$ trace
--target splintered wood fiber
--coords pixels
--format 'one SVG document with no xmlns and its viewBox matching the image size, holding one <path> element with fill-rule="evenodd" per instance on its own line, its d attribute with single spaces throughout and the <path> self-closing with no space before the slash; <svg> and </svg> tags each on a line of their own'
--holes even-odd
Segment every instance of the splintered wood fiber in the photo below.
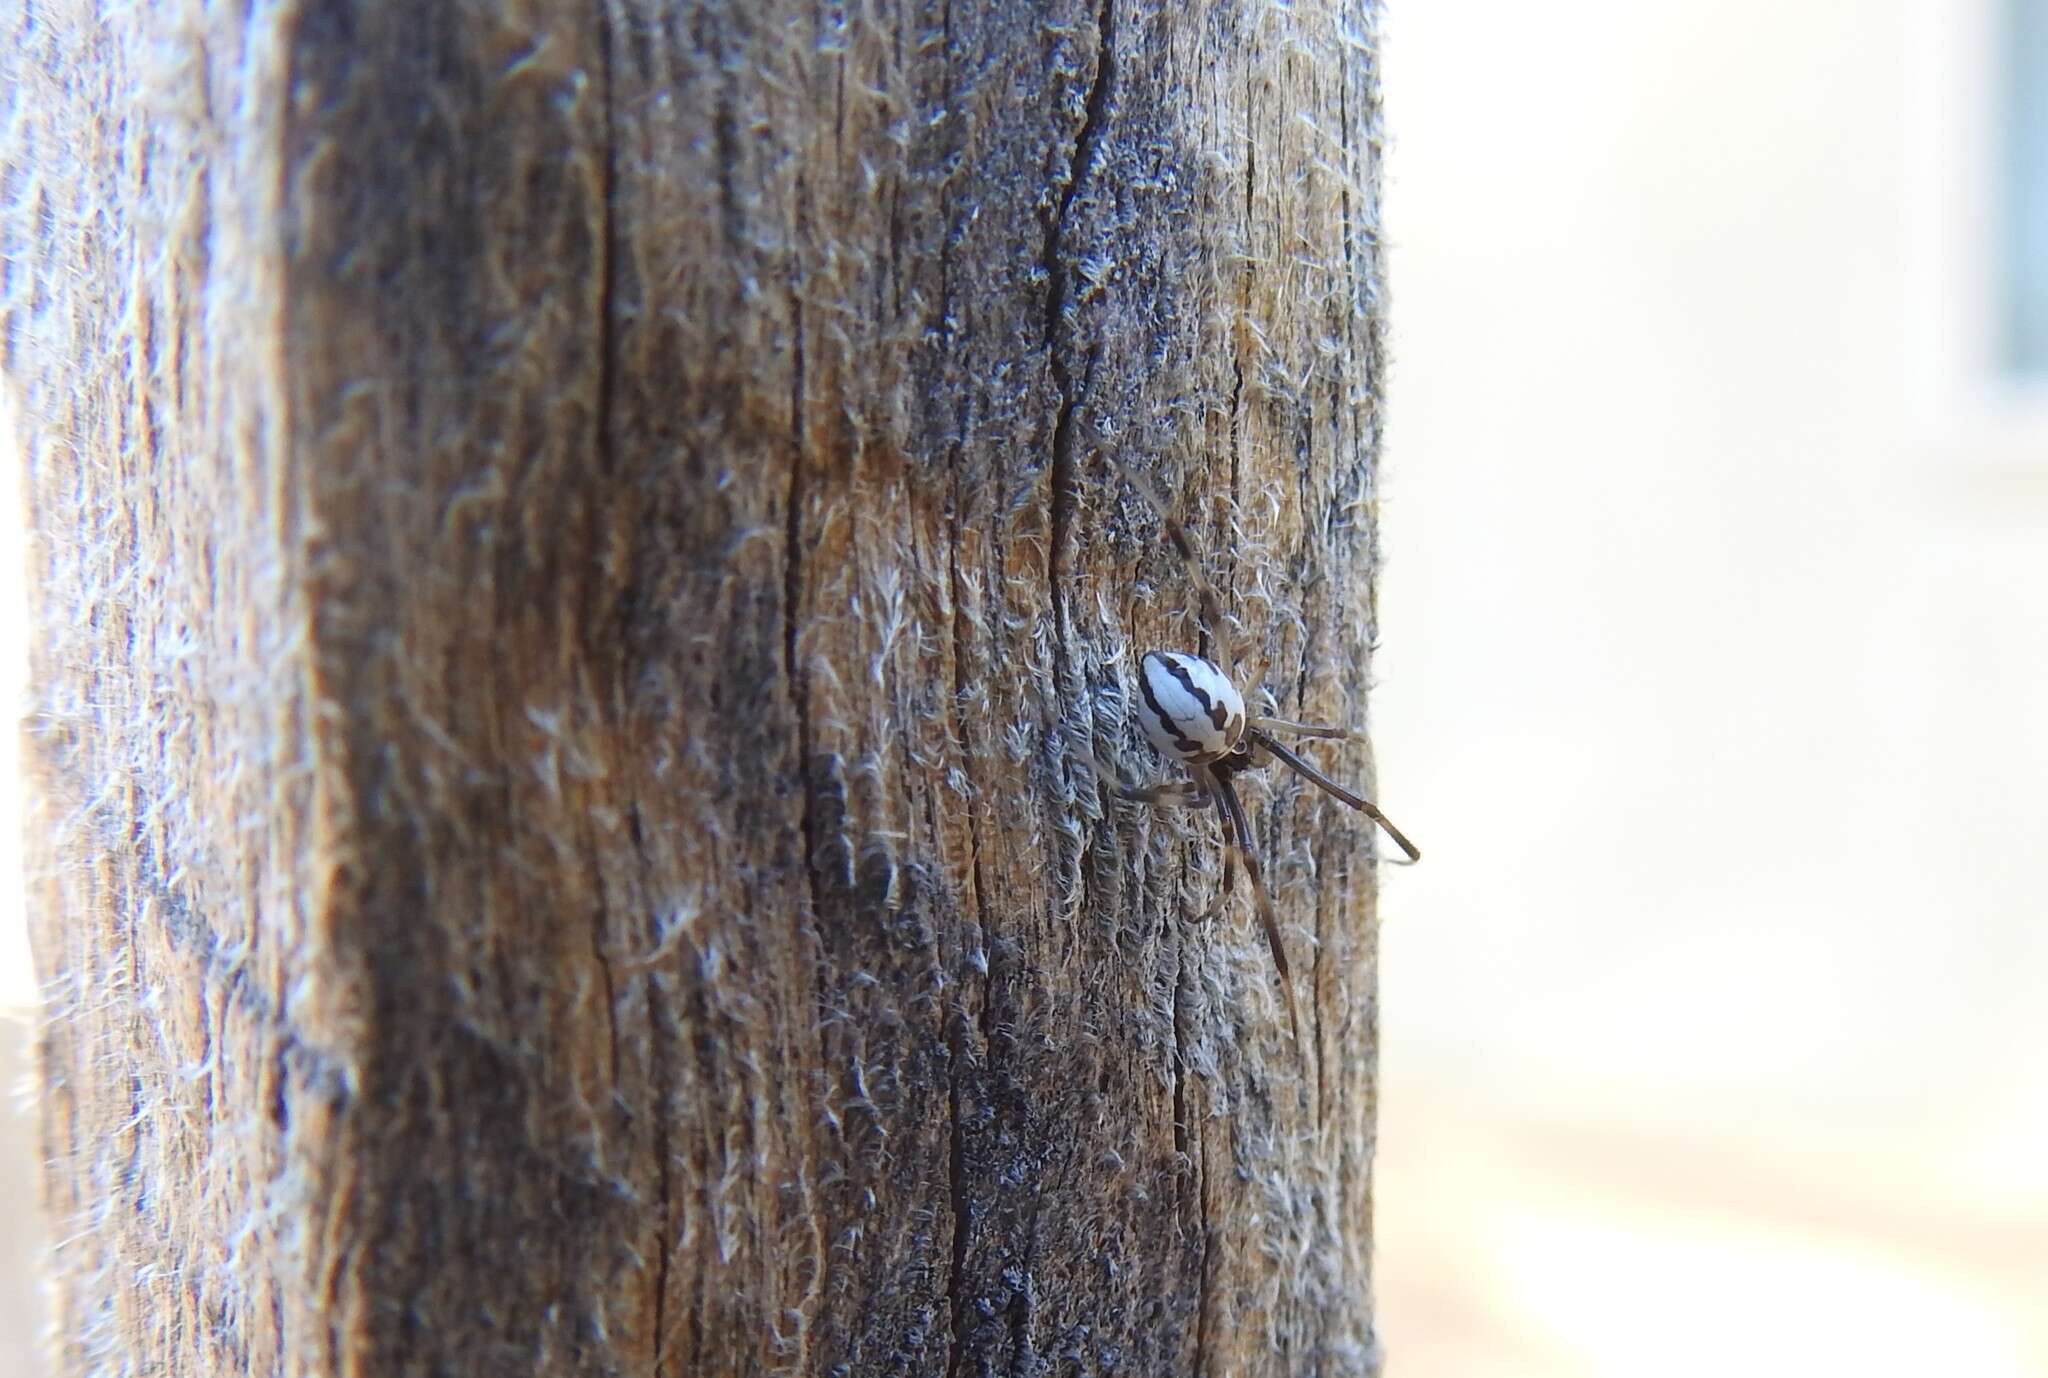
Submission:
<svg viewBox="0 0 2048 1378">
<path fill-rule="evenodd" d="M 11 0 L 5 28 L 0 320 L 34 527 L 33 883 L 57 1357 L 63 1374 L 1364 1375 L 1379 1369 L 1369 1278 L 1376 1020 L 1372 850 L 1365 821 L 1273 770 L 1242 779 L 1294 966 L 1298 1043 L 1246 893 L 1224 894 L 1215 816 L 1114 801 L 1090 761 L 1135 782 L 1170 770 L 1135 733 L 1129 684 L 1139 652 L 1208 647 L 1188 571 L 1108 451 L 1166 492 L 1232 611 L 1246 698 L 1291 719 L 1362 723 L 1369 679 L 1382 331 L 1376 9 L 1371 0 L 1048 0 L 1000 5 L 272 0 L 166 5 Z M 1355 751 L 1319 757 L 1369 791 L 1369 762 Z"/>
</svg>

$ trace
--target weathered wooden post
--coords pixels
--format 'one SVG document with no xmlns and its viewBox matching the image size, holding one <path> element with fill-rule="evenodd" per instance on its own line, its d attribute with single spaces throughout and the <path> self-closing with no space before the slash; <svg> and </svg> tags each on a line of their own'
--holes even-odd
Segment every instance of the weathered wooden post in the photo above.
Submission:
<svg viewBox="0 0 2048 1378">
<path fill-rule="evenodd" d="M 1377 1369 L 1369 1263 L 1375 1081 L 1373 884 L 1364 821 L 1278 777 L 1250 787 L 1305 1016 L 1295 1045 L 1245 900 L 1220 905 L 1213 820 L 1110 806 L 1087 757 L 1159 770 L 1125 727 L 1131 650 L 1198 646 L 1188 579 L 1102 451 L 1158 477 L 1205 546 L 1283 713 L 1356 721 L 1368 683 L 1381 332 L 1375 5 L 1369 0 L 840 5 L 283 0 L 157 7 L 13 0 L 7 28 L 4 367 L 20 398 L 36 538 L 36 948 L 48 991 L 42 1085 L 66 1374 L 1364 1374 Z"/>
</svg>

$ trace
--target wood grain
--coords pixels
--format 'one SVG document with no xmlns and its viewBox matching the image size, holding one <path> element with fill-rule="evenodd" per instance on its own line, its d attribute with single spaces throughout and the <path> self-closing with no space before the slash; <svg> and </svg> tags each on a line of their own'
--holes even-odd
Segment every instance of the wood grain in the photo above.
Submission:
<svg viewBox="0 0 2048 1378">
<path fill-rule="evenodd" d="M 1133 734 L 1124 687 L 1135 650 L 1201 645 L 1186 572 L 1102 451 L 1157 477 L 1203 544 L 1281 713 L 1331 722 L 1363 718 L 1371 635 L 1381 322 L 1373 4 L 862 5 L 276 3 L 143 13 L 82 3 L 14 10 L 5 363 L 22 399 L 41 591 L 35 717 L 43 1097 L 65 1373 L 1359 1374 L 1377 1371 L 1369 1260 L 1375 1073 L 1374 915 L 1369 829 L 1289 778 L 1247 782 L 1307 1012 L 1297 1046 L 1247 903 L 1221 897 L 1214 821 L 1109 806 L 1089 753 L 1134 777 L 1163 769 Z"/>
</svg>

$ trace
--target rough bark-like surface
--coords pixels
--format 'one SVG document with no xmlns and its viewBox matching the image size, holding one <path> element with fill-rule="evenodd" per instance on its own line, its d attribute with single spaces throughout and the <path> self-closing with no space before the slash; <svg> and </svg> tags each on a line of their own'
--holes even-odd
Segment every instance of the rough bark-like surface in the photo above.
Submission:
<svg viewBox="0 0 2048 1378">
<path fill-rule="evenodd" d="M 1158 476 L 1200 537 L 1283 714 L 1357 721 L 1367 688 L 1379 359 L 1375 17 L 1372 1 L 856 5 L 255 0 L 148 7 L 10 0 L 4 364 L 20 401 L 41 591 L 33 720 L 45 1120 L 66 1373 L 548 1374 L 1365 1374 L 1377 1368 L 1369 1274 L 1375 1011 L 1370 836 L 1359 820 L 1285 778 L 1249 784 L 1306 1011 L 1297 1046 L 1243 897 L 1222 907 L 1214 820 L 1109 806 L 1087 756 L 1158 775 L 1126 724 L 1132 651 L 1200 645 L 1187 578 L 1102 450 Z"/>
</svg>

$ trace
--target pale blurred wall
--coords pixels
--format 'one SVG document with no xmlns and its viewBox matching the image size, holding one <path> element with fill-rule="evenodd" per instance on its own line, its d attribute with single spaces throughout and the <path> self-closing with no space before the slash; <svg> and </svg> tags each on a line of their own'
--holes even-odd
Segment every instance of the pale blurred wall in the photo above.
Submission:
<svg viewBox="0 0 2048 1378">
<path fill-rule="evenodd" d="M 15 416 L 8 387 L 0 379 L 0 1378 L 34 1378 L 44 1371 L 37 1341 L 44 1324 L 37 1266 L 43 1233 L 37 1211 L 35 1130 L 30 1099 L 31 1032 L 29 1016 L 34 989 L 26 931 L 22 877 L 18 737 L 14 726 L 24 700 L 26 660 L 25 563 Z"/>
<path fill-rule="evenodd" d="M 1394 363 L 1383 517 L 1387 553 L 1375 722 L 1383 802 L 1427 854 L 1385 887 L 1381 1281 L 1392 1374 L 2048 1374 L 2048 530 L 2048 428 L 1992 457 L 1924 415 L 1915 210 L 1950 190 L 1915 159 L 1926 39 L 1950 14 L 1903 0 L 1731 0 L 1714 6 L 1615 0 L 1417 0 L 1390 6 L 1386 55 Z"/>
</svg>

